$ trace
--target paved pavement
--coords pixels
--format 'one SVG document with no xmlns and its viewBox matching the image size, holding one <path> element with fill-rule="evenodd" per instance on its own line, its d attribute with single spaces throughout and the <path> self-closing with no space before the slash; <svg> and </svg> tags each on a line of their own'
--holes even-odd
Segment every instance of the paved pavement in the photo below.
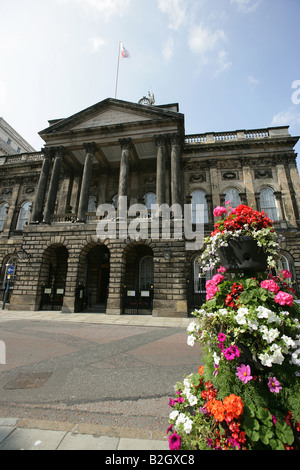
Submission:
<svg viewBox="0 0 300 470">
<path fill-rule="evenodd" d="M 118 437 L 113 429 L 105 429 L 101 426 L 91 425 L 80 425 L 73 423 L 62 423 L 39 420 L 30 420 L 14 418 L 0 418 L 0 450 L 91 450 L 114 451 L 158 451 L 169 450 L 167 436 L 163 439 L 154 439 L 152 435 L 147 438 L 127 437 L 130 433 L 129 429 L 119 429 L 117 433 L 122 434 Z"/>
<path fill-rule="evenodd" d="M 146 429 L 121 425 L 115 426 L 111 423 L 103 424 L 87 422 L 79 422 L 71 419 L 65 420 L 38 419 L 35 417 L 17 416 L 15 412 L 13 416 L 0 412 L 0 450 L 91 450 L 122 451 L 138 450 L 155 451 L 169 450 L 167 432 L 157 431 L 150 426 Z M 0 325 L 6 326 L 11 322 L 21 322 L 26 319 L 32 322 L 60 322 L 72 324 L 79 323 L 89 325 L 128 325 L 136 327 L 153 327 L 174 328 L 185 329 L 193 319 L 187 318 L 161 318 L 149 316 L 117 316 L 87 313 L 73 314 L 63 314 L 59 312 L 28 312 L 3 310 L 0 314 Z M 139 405 L 137 401 L 134 405 L 139 412 Z"/>
</svg>

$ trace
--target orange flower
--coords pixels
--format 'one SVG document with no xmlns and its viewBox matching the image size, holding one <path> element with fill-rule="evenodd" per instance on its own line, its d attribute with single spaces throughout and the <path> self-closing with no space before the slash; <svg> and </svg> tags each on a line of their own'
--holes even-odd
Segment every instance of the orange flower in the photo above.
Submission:
<svg viewBox="0 0 300 470">
<path fill-rule="evenodd" d="M 226 421 L 229 422 L 233 420 L 234 419 L 239 419 L 243 412 L 243 409 L 244 405 L 240 397 L 233 394 L 232 394 L 227 397 L 224 400 L 223 404 L 225 409 L 226 415 Z"/>
<path fill-rule="evenodd" d="M 204 366 L 199 366 L 198 373 L 201 375 L 205 374 L 204 373 Z"/>
<path fill-rule="evenodd" d="M 225 412 L 224 407 L 222 401 L 217 400 L 214 398 L 213 398 L 209 400 L 206 406 L 207 411 L 211 413 L 217 421 L 223 421 L 225 418 Z"/>
</svg>

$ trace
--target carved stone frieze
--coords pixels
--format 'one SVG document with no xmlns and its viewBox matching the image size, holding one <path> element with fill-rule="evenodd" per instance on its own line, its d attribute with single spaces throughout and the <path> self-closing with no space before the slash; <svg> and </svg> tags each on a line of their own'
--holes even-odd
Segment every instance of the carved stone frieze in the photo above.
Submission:
<svg viewBox="0 0 300 470">
<path fill-rule="evenodd" d="M 271 169 L 258 169 L 260 170 L 255 170 L 254 175 L 255 179 L 260 179 L 271 178 L 273 177 Z"/>
<path fill-rule="evenodd" d="M 190 175 L 189 181 L 193 183 L 201 183 L 206 182 L 206 175 L 205 173 L 201 173 L 199 174 L 194 174 Z"/>
<path fill-rule="evenodd" d="M 229 171 L 231 170 L 223 172 L 222 173 L 222 179 L 225 180 L 238 180 L 239 178 L 239 173 L 236 171 Z"/>
</svg>

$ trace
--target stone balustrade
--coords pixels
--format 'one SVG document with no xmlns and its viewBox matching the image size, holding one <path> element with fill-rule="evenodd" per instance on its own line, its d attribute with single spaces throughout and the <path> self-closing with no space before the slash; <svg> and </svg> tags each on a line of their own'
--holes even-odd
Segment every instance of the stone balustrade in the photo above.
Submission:
<svg viewBox="0 0 300 470">
<path fill-rule="evenodd" d="M 288 125 L 283 127 L 278 127 L 261 129 L 245 130 L 240 130 L 229 132 L 223 132 L 215 133 L 217 132 L 208 133 L 187 135 L 185 138 L 185 144 L 188 145 L 206 144 L 223 141 L 227 142 L 232 141 L 236 141 L 244 139 L 250 140 L 251 139 L 255 140 L 260 139 L 289 136 L 288 129 Z"/>
</svg>

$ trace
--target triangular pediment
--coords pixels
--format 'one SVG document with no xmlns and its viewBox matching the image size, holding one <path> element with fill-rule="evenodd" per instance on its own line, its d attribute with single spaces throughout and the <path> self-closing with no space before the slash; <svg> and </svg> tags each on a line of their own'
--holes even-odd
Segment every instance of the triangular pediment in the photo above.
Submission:
<svg viewBox="0 0 300 470">
<path fill-rule="evenodd" d="M 39 133 L 41 136 L 47 134 L 72 131 L 72 132 L 81 131 L 85 129 L 92 129 L 113 126 L 137 123 L 142 123 L 172 119 L 181 118 L 181 114 L 163 107 L 147 105 L 137 104 L 109 98 L 68 118 L 50 122 L 50 126 Z"/>
<path fill-rule="evenodd" d="M 86 120 L 71 129 L 74 130 L 89 128 L 98 127 L 115 125 L 149 120 L 149 116 L 145 116 L 137 113 L 134 113 L 114 107 L 114 108 L 109 109 L 101 112 L 90 119 Z"/>
</svg>

